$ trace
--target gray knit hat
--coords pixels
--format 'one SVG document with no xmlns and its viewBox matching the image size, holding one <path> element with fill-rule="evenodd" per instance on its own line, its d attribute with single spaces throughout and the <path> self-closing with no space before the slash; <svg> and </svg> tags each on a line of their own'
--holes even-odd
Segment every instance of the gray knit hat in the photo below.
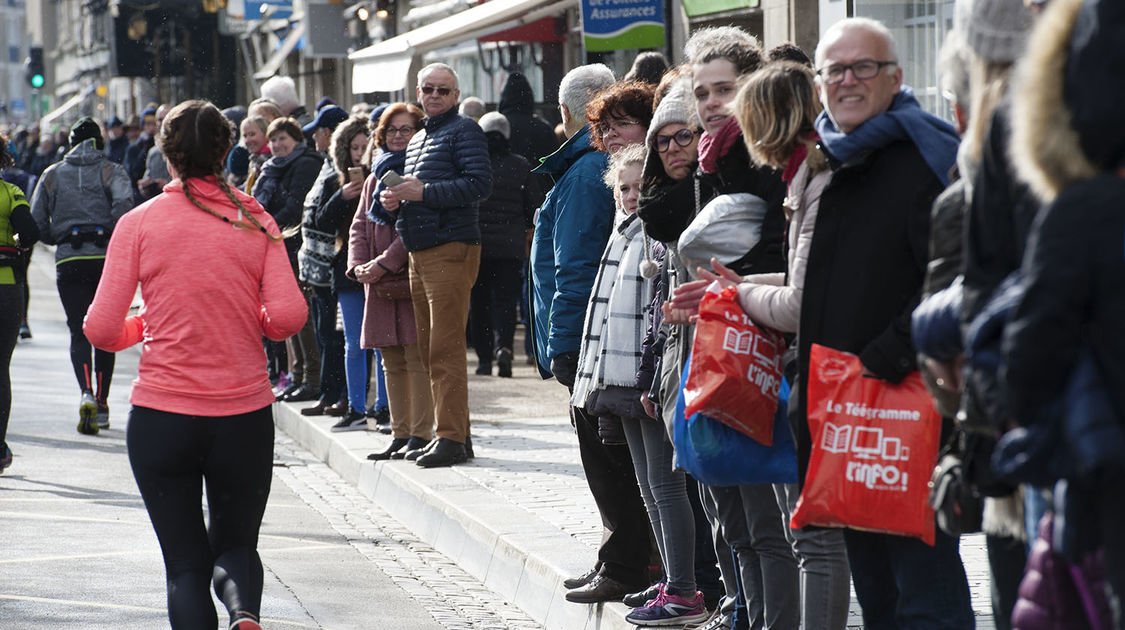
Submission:
<svg viewBox="0 0 1125 630">
<path fill-rule="evenodd" d="M 505 139 L 510 139 L 510 124 L 506 116 L 498 112 L 488 112 L 481 117 L 478 122 L 481 128 L 485 133 L 492 132 L 499 132 Z"/>
<path fill-rule="evenodd" d="M 690 79 L 686 76 L 673 82 L 656 108 L 648 128 L 646 139 L 646 144 L 651 147 L 659 130 L 668 124 L 679 123 L 692 126 L 698 116 L 692 96 Z"/>
<path fill-rule="evenodd" d="M 972 0 L 968 18 L 964 26 L 965 40 L 975 52 L 986 61 L 1000 63 L 1010 63 L 1015 61 L 1022 55 L 1026 42 L 1027 36 L 1032 24 L 1032 16 L 1022 0 Z"/>
</svg>

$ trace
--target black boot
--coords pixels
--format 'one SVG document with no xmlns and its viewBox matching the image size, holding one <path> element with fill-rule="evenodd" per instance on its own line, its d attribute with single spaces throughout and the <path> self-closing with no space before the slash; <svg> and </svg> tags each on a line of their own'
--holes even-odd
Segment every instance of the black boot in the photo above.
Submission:
<svg viewBox="0 0 1125 630">
<path fill-rule="evenodd" d="M 397 452 L 405 447 L 409 441 L 407 438 L 394 438 L 386 450 L 382 451 L 383 452 L 372 453 L 367 456 L 367 460 L 373 460 L 378 461 L 391 459 Z"/>
</svg>

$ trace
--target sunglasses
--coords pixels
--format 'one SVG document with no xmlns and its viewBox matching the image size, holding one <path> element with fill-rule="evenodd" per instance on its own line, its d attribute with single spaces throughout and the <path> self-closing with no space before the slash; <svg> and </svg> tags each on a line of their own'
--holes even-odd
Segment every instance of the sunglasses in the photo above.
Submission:
<svg viewBox="0 0 1125 630">
<path fill-rule="evenodd" d="M 671 135 L 666 135 L 658 134 L 655 138 L 655 147 L 658 152 L 662 153 L 668 151 L 673 141 L 680 147 L 686 147 L 691 144 L 697 132 L 692 129 L 684 128 Z"/>
<path fill-rule="evenodd" d="M 446 87 L 438 87 L 426 85 L 419 88 L 424 95 L 430 95 L 436 91 L 439 96 L 444 97 L 449 96 L 453 90 Z"/>
</svg>

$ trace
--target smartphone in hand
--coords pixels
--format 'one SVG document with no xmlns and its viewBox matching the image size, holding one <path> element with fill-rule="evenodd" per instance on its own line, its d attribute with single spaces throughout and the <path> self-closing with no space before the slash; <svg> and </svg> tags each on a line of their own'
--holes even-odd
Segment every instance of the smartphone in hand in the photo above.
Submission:
<svg viewBox="0 0 1125 630">
<path fill-rule="evenodd" d="M 386 187 L 392 187 L 405 182 L 401 175 L 393 171 L 387 171 L 380 179 L 381 183 Z"/>
<path fill-rule="evenodd" d="M 356 183 L 362 182 L 364 178 L 363 169 L 362 167 L 355 166 L 353 167 L 349 167 L 348 170 L 349 182 Z"/>
</svg>

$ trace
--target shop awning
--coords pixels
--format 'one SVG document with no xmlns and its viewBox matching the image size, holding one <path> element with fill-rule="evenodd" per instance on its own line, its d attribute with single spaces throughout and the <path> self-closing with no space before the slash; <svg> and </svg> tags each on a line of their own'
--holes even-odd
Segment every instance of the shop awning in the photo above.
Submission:
<svg viewBox="0 0 1125 630">
<path fill-rule="evenodd" d="M 352 53 L 349 58 L 353 63 L 353 93 L 390 92 L 405 89 L 412 58 L 430 51 L 533 22 L 547 16 L 556 15 L 578 4 L 578 0 L 491 0 L 477 6 Z"/>
<path fill-rule="evenodd" d="M 40 123 L 40 128 L 45 129 L 69 111 L 79 106 L 84 99 L 95 90 L 96 85 L 89 85 L 70 98 L 61 105 L 41 118 Z"/>
<path fill-rule="evenodd" d="M 301 20 L 291 26 L 288 32 L 278 48 L 254 75 L 254 79 L 264 81 L 274 76 L 281 67 L 285 60 L 296 48 L 305 32 L 305 21 Z"/>
</svg>

